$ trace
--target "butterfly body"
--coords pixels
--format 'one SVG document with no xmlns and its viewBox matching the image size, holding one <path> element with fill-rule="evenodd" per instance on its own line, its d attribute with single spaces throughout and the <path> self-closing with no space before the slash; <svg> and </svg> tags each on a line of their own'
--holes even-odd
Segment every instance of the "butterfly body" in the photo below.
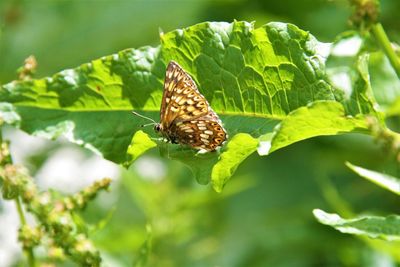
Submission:
<svg viewBox="0 0 400 267">
<path fill-rule="evenodd" d="M 214 112 L 205 98 L 199 91 L 195 83 L 188 73 L 186 73 L 176 62 L 171 61 L 167 67 L 160 113 L 160 123 L 155 124 L 154 129 L 172 143 L 177 143 L 191 146 L 192 148 L 212 151 L 221 145 L 227 139 L 227 135 L 217 114 Z"/>
</svg>

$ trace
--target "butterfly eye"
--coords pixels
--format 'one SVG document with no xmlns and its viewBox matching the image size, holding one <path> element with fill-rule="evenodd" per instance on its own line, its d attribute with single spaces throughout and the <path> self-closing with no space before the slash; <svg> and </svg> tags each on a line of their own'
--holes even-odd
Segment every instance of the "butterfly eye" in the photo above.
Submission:
<svg viewBox="0 0 400 267">
<path fill-rule="evenodd" d="M 155 123 L 154 129 L 156 132 L 160 132 L 161 130 L 161 126 L 158 122 L 156 125 Z"/>
</svg>

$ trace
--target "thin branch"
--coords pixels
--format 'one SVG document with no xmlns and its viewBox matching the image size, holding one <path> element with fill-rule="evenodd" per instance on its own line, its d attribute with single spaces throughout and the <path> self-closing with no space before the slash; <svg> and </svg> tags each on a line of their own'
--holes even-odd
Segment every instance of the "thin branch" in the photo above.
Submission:
<svg viewBox="0 0 400 267">
<path fill-rule="evenodd" d="M 398 56 L 396 54 L 381 24 L 377 23 L 378 24 L 373 25 L 371 29 L 371 31 L 374 36 L 376 40 L 379 44 L 388 58 L 397 75 L 400 80 L 400 60 Z"/>
<path fill-rule="evenodd" d="M 19 197 L 15 198 L 15 202 L 17 207 L 17 209 L 22 226 L 24 226 L 27 224 L 24 212 L 22 208 L 20 197 L 18 196 Z M 34 267 L 35 265 L 35 259 L 32 246 L 28 248 L 24 248 L 25 253 L 26 252 L 28 259 L 28 266 L 30 267 Z"/>
</svg>

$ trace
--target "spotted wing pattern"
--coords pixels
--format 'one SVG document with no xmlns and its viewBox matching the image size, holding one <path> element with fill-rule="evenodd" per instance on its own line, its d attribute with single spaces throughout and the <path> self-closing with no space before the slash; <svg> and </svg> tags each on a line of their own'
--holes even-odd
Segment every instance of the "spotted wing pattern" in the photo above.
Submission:
<svg viewBox="0 0 400 267">
<path fill-rule="evenodd" d="M 214 150 L 219 146 L 227 139 L 227 135 L 217 114 L 211 108 L 205 97 L 201 94 L 192 78 L 175 62 L 171 61 L 167 68 L 160 114 L 160 131 L 167 139 L 173 143 L 185 144 L 197 149 L 202 149 L 210 151 Z"/>
</svg>

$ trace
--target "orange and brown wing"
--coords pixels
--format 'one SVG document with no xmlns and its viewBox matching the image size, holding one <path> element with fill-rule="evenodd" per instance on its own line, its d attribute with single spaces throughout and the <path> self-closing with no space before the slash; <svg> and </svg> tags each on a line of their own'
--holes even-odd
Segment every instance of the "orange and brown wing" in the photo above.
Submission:
<svg viewBox="0 0 400 267">
<path fill-rule="evenodd" d="M 228 137 L 225 130 L 222 126 L 221 122 L 216 114 L 211 110 L 207 116 L 204 116 L 195 120 L 187 121 L 182 121 L 171 124 L 171 133 L 175 141 L 182 144 L 186 144 L 194 148 L 199 149 L 203 149 L 209 151 L 213 151 L 225 141 Z"/>
<path fill-rule="evenodd" d="M 199 91 L 195 83 L 188 73 L 186 73 L 175 61 L 171 61 L 167 67 L 160 113 L 160 121 L 164 130 L 168 129 L 174 120 L 181 121 L 196 119 L 207 114 L 208 112 L 208 102 Z"/>
</svg>

